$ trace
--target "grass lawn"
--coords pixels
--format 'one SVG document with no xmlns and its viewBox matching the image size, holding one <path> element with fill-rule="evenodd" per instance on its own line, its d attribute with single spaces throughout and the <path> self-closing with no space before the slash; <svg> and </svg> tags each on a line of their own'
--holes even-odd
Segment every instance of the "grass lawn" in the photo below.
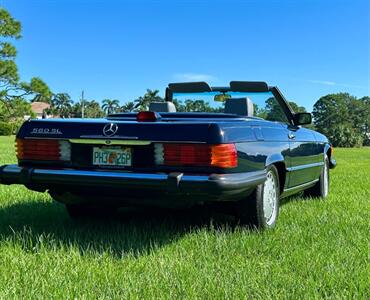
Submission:
<svg viewBox="0 0 370 300">
<path fill-rule="evenodd" d="M 331 174 L 331 192 L 328 200 L 291 198 L 282 205 L 276 230 L 259 233 L 232 226 L 226 217 L 217 214 L 207 218 L 193 210 L 182 211 L 171 214 L 164 212 L 124 212 L 117 218 L 96 220 L 92 219 L 74 222 L 68 217 L 62 205 L 51 201 L 48 194 L 32 192 L 21 186 L 10 186 L 0 185 L 0 299 L 17 298 L 168 298 L 197 298 L 300 299 L 305 298 L 368 299 L 369 293 L 368 249 L 370 184 L 370 148 L 356 149 L 334 149 L 338 166 Z M 12 137 L 0 137 L 0 164 L 15 163 Z"/>
</svg>

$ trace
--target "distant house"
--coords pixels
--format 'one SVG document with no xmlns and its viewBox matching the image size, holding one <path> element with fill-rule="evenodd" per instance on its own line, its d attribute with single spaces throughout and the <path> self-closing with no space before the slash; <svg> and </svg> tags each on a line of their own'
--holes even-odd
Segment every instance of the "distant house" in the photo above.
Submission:
<svg viewBox="0 0 370 300">
<path fill-rule="evenodd" d="M 43 102 L 32 102 L 31 105 L 31 109 L 34 113 L 35 114 L 37 119 L 48 118 L 50 118 L 54 116 L 47 115 L 46 110 L 50 108 L 50 104 Z M 29 116 L 25 116 L 25 119 L 29 119 L 31 117 Z"/>
</svg>

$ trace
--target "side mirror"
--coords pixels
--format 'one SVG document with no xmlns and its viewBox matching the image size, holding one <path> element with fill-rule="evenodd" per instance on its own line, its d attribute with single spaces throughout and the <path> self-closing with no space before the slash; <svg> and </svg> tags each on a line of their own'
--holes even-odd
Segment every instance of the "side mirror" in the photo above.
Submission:
<svg viewBox="0 0 370 300">
<path fill-rule="evenodd" d="M 226 100 L 231 98 L 231 95 L 226 93 L 221 93 L 223 94 L 218 94 L 214 96 L 214 101 L 218 102 L 222 102 L 226 101 Z"/>
<path fill-rule="evenodd" d="M 303 113 L 298 113 L 294 114 L 294 121 L 295 125 L 302 125 L 311 124 L 312 122 L 312 118 L 311 113 L 307 113 L 305 112 Z"/>
</svg>

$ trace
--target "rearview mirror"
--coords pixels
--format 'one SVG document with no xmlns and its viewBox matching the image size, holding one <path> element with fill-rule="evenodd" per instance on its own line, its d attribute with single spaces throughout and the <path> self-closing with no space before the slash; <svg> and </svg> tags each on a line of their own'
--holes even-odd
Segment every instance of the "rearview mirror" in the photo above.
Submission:
<svg viewBox="0 0 370 300">
<path fill-rule="evenodd" d="M 222 93 L 224 94 L 218 94 L 214 96 L 214 101 L 218 102 L 222 102 L 226 101 L 226 100 L 231 98 L 231 95 L 226 93 Z"/>
<path fill-rule="evenodd" d="M 294 114 L 294 121 L 295 125 L 304 125 L 311 124 L 312 120 L 312 118 L 311 113 L 307 113 L 305 112 L 303 113 L 298 113 Z"/>
</svg>

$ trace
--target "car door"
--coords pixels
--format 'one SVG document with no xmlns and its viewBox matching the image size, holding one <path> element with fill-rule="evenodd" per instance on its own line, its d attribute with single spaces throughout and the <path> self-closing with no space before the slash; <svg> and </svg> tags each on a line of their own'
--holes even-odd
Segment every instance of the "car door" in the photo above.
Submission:
<svg viewBox="0 0 370 300">
<path fill-rule="evenodd" d="M 320 174 L 322 166 L 322 157 L 321 153 L 318 153 L 318 149 L 313 131 L 300 126 L 289 125 L 288 128 L 289 132 L 288 132 L 290 163 L 288 170 L 290 174 L 289 179 L 289 187 L 292 187 L 311 182 L 318 178 Z"/>
</svg>

